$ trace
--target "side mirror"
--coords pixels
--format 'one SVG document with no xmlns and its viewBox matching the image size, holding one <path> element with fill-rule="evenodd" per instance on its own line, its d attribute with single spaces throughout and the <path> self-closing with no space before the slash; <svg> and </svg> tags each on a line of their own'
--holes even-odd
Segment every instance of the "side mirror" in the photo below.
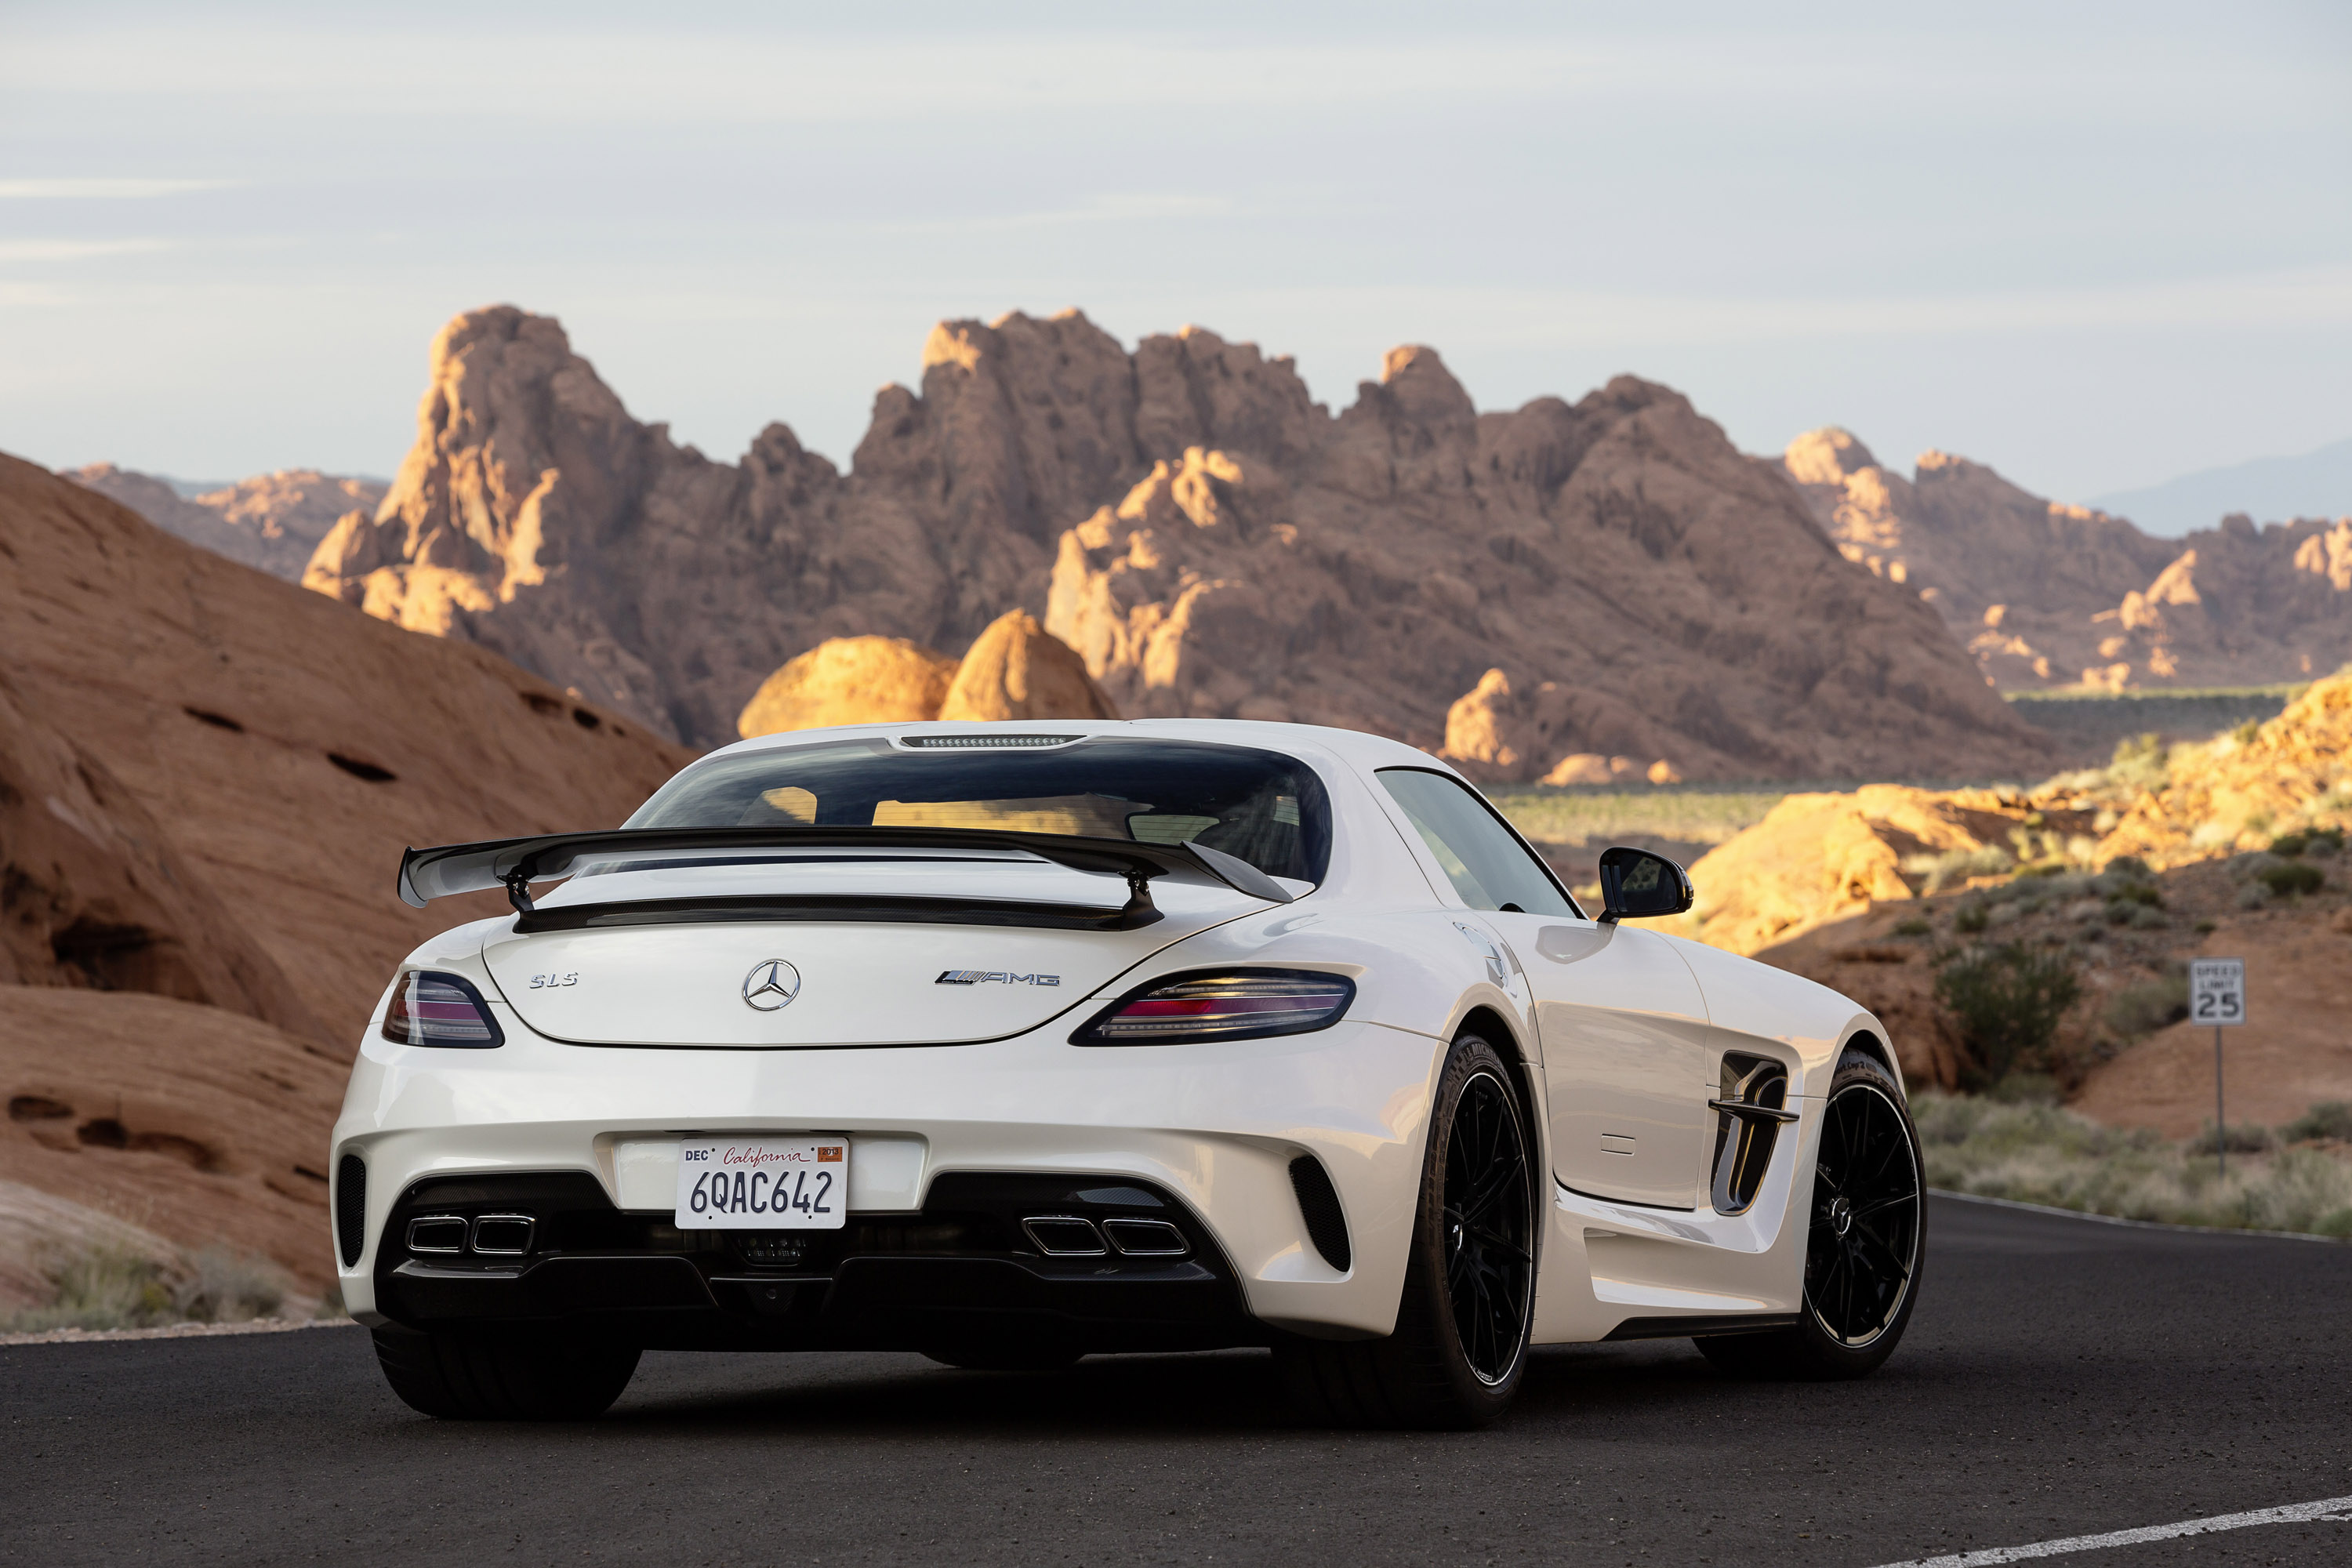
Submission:
<svg viewBox="0 0 2352 1568">
<path fill-rule="evenodd" d="M 1694 900 L 1694 889 L 1685 870 L 1675 863 L 1652 852 L 1626 847 L 1612 847 L 1602 853 L 1598 863 L 1604 907 L 1599 919 L 1601 923 L 1674 915 L 1689 910 Z"/>
</svg>

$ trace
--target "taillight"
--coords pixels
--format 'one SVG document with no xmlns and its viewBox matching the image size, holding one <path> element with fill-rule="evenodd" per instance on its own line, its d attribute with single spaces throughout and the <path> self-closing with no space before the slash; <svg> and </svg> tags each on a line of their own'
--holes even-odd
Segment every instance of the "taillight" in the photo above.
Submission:
<svg viewBox="0 0 2352 1568">
<path fill-rule="evenodd" d="M 1225 972 L 1202 972 L 1160 980 L 1129 994 L 1099 1014 L 1070 1037 L 1073 1045 L 1108 1046 L 1248 1039 L 1315 1031 L 1337 1023 L 1353 999 L 1355 984 L 1344 976 L 1319 972 L 1242 968 Z"/>
<path fill-rule="evenodd" d="M 491 1048 L 503 1045 L 503 1035 L 474 985 L 461 976 L 442 973 L 412 971 L 404 973 L 392 994 L 382 1028 L 383 1037 L 398 1044 L 465 1048 Z"/>
</svg>

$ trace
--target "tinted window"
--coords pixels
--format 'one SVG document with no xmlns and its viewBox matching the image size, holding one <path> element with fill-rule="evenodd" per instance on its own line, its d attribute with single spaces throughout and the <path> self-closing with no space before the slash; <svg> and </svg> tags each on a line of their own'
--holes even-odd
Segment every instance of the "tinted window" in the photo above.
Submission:
<svg viewBox="0 0 2352 1568">
<path fill-rule="evenodd" d="M 1479 796 L 1458 781 L 1441 773 L 1412 769 L 1381 770 L 1379 778 L 1409 817 L 1467 906 L 1488 910 L 1513 909 L 1531 914 L 1575 916 L 1578 912 L 1549 873 Z"/>
<path fill-rule="evenodd" d="M 1251 748 L 1160 740 L 1097 738 L 1045 749 L 905 751 L 877 740 L 771 748 L 719 757 L 688 768 L 668 783 L 627 822 L 629 827 L 870 826 L 1009 830 L 1171 844 L 1192 840 L 1234 855 L 1272 875 L 1320 883 L 1329 858 L 1329 821 L 1325 792 L 1310 767 L 1292 757 Z"/>
</svg>

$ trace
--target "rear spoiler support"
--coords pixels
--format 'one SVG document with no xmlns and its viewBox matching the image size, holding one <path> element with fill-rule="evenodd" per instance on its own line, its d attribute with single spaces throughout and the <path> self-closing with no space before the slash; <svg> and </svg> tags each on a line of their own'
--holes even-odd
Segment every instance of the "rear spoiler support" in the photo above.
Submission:
<svg viewBox="0 0 2352 1568">
<path fill-rule="evenodd" d="M 1290 903 L 1294 896 L 1259 868 L 1234 856 L 1197 843 L 1155 844 L 1108 838 L 982 829 L 815 826 L 789 827 L 623 829 L 549 835 L 404 850 L 396 888 L 403 901 L 420 910 L 436 898 L 502 887 L 519 914 L 534 912 L 530 883 L 569 876 L 584 861 L 629 858 L 672 853 L 736 849 L 879 849 L 1022 851 L 1076 870 L 1123 877 L 1130 896 L 1120 914 L 1135 925 L 1158 918 L 1149 883 L 1162 875 L 1196 884 L 1222 886 L 1272 903 Z"/>
</svg>

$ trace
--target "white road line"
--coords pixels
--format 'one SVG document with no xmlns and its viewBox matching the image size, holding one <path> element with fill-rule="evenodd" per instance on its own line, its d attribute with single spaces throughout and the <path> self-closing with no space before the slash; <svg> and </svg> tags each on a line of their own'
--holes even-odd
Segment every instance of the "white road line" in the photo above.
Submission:
<svg viewBox="0 0 2352 1568">
<path fill-rule="evenodd" d="M 2352 1521 L 2352 1496 L 2148 1527 L 2007 1547 L 1997 1547 L 1935 1557 L 1908 1559 L 1882 1568 L 1978 1568 L 2067 1553 L 2146 1542 L 2262 1525 L 2324 1521 Z"/>
</svg>

